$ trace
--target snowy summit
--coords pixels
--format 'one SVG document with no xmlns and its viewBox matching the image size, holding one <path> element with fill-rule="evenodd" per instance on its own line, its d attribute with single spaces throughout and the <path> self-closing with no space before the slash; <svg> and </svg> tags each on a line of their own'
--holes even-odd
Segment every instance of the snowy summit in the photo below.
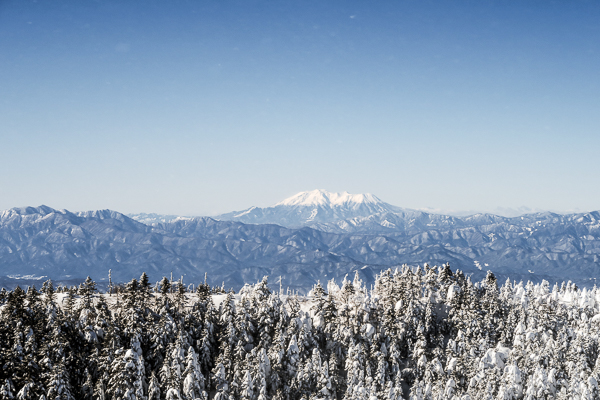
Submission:
<svg viewBox="0 0 600 400">
<path fill-rule="evenodd" d="M 276 224 L 288 227 L 298 227 L 305 226 L 320 227 L 324 224 L 359 218 L 365 218 L 375 215 L 401 211 L 401 209 L 384 202 L 372 194 L 351 194 L 347 192 L 336 193 L 318 189 L 310 191 L 301 192 L 295 195 L 266 208 L 252 207 L 246 210 L 221 215 L 215 218 L 222 220 L 228 220 L 256 224 Z"/>
<path fill-rule="evenodd" d="M 322 206 L 326 205 L 333 206 L 351 206 L 357 206 L 361 204 L 386 204 L 375 196 L 369 193 L 363 194 L 349 194 L 348 192 L 336 193 L 329 192 L 321 189 L 315 189 L 317 190 L 301 192 L 278 203 L 274 206 Z"/>
</svg>

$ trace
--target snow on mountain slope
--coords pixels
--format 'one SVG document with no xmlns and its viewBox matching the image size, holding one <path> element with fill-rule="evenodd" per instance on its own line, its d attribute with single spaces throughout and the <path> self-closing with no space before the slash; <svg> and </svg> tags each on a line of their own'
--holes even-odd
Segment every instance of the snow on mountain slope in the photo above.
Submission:
<svg viewBox="0 0 600 400">
<path fill-rule="evenodd" d="M 301 192 L 274 205 L 276 206 L 336 206 L 350 208 L 355 208 L 362 204 L 386 204 L 375 196 L 371 194 L 350 194 L 346 192 L 338 193 L 334 193 L 318 189 L 311 191 Z"/>
<path fill-rule="evenodd" d="M 210 281 L 215 284 L 225 282 L 226 286 L 238 289 L 248 282 L 254 282 L 265 275 L 283 276 L 283 285 L 306 292 L 317 280 L 335 279 L 341 280 L 346 273 L 363 268 L 364 264 L 347 255 L 330 252 L 329 247 L 340 241 L 340 237 L 309 229 L 290 229 L 275 225 L 247 225 L 236 222 L 217 221 L 210 218 L 178 219 L 172 222 L 148 226 L 135 221 L 122 214 L 108 210 L 74 213 L 43 207 L 12 210 L 0 212 L 0 286 L 8 286 L 34 284 L 39 287 L 41 279 L 52 279 L 59 282 L 79 282 L 89 275 L 101 283 L 106 280 L 111 269 L 113 282 L 126 282 L 145 271 L 154 282 L 165 276 L 184 276 L 185 282 L 200 282 L 208 271 Z M 360 271 L 372 278 L 375 272 L 370 267 Z M 359 248 L 350 253 L 361 253 Z"/>
<path fill-rule="evenodd" d="M 119 282 L 127 281 L 145 271 L 155 281 L 164 276 L 184 277 L 187 282 L 201 281 L 207 271 L 213 284 L 225 281 L 227 287 L 238 288 L 263 276 L 282 277 L 284 285 L 305 291 L 318 280 L 339 279 L 358 270 L 363 280 L 371 283 L 375 274 L 382 269 L 403 264 L 450 264 L 480 279 L 489 268 L 501 278 L 559 281 L 568 279 L 591 287 L 600 276 L 600 212 L 565 215 L 542 213 L 509 218 L 486 214 L 460 218 L 407 210 L 312 223 L 312 227 L 290 228 L 273 224 L 246 224 L 235 221 L 222 221 L 209 218 L 183 218 L 147 226 L 115 211 L 105 210 L 76 213 L 42 206 L 13 209 L 0 212 L 0 286 L 46 277 L 65 282 L 71 279 L 80 280 L 89 275 L 101 282 L 111 268 L 113 280 Z M 343 214 L 337 204 L 325 203 L 319 210 L 337 208 L 338 215 Z M 306 206 L 277 206 L 295 208 L 302 213 Z M 314 197 L 309 202 L 308 210 L 315 210 Z"/>
<path fill-rule="evenodd" d="M 127 217 L 147 225 L 151 225 L 161 223 L 165 223 L 172 222 L 179 219 L 188 219 L 192 217 L 186 217 L 175 215 L 167 215 L 152 213 L 136 213 L 134 214 L 127 214 Z"/>
<path fill-rule="evenodd" d="M 244 223 L 261 224 L 276 224 L 288 227 L 299 227 L 333 223 L 338 221 L 371 216 L 375 214 L 401 212 L 405 210 L 384 202 L 372 194 L 364 194 L 334 193 L 323 190 L 314 190 L 312 191 L 302 192 L 266 208 L 252 207 L 246 210 L 219 215 L 215 218 L 221 220 L 239 221 Z"/>
</svg>

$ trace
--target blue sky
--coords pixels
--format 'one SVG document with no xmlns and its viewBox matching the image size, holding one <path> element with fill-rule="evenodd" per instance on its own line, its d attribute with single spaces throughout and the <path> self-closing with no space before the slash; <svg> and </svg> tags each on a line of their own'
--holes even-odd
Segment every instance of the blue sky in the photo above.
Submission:
<svg viewBox="0 0 600 400">
<path fill-rule="evenodd" d="M 321 188 L 332 191 L 369 192 L 402 207 L 494 211 L 499 207 L 586 211 L 600 209 L 600 158 L 600 3 L 579 1 L 384 1 L 380 2 L 328 1 L 42 1 L 0 1 L 0 209 L 41 204 L 73 210 L 112 208 L 119 211 L 203 215 L 272 204 L 299 191 Z"/>
</svg>

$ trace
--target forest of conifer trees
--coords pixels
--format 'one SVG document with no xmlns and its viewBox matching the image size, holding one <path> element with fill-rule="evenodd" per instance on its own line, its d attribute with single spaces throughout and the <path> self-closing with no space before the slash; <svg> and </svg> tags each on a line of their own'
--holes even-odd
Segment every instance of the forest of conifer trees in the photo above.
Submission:
<svg viewBox="0 0 600 400">
<path fill-rule="evenodd" d="M 598 399 L 600 302 L 600 289 L 579 289 L 569 282 L 559 285 L 506 282 L 500 288 L 492 272 L 481 282 L 472 282 L 470 278 L 446 265 L 439 267 L 410 268 L 406 266 L 379 274 L 372 289 L 364 286 L 357 273 L 353 281 L 315 285 L 308 296 L 291 295 L 270 289 L 266 279 L 254 285 L 247 285 L 237 294 L 201 284 L 193 292 L 182 283 L 165 279 L 152 286 L 146 274 L 109 293 L 100 294 L 90 277 L 78 287 L 55 289 L 49 280 L 39 291 L 34 287 L 0 292 L 0 399 L 144 399 L 287 400 L 338 399 L 356 400 L 437 399 Z"/>
</svg>

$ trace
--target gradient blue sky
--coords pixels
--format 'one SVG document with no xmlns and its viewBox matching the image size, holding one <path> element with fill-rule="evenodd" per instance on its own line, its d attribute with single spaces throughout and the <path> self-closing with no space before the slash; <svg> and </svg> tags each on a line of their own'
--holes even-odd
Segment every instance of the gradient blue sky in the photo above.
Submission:
<svg viewBox="0 0 600 400">
<path fill-rule="evenodd" d="M 590 211 L 600 209 L 600 2 L 590 1 L 247 1 L 121 1 L 1 0 L 0 13 L 0 209 L 41 204 L 73 210 L 114 209 L 123 212 L 151 212 L 192 215 L 210 214 L 272 204 L 299 191 L 321 188 L 333 191 L 370 192 L 391 203 L 402 207 L 492 211 L 500 207 Z"/>
</svg>

